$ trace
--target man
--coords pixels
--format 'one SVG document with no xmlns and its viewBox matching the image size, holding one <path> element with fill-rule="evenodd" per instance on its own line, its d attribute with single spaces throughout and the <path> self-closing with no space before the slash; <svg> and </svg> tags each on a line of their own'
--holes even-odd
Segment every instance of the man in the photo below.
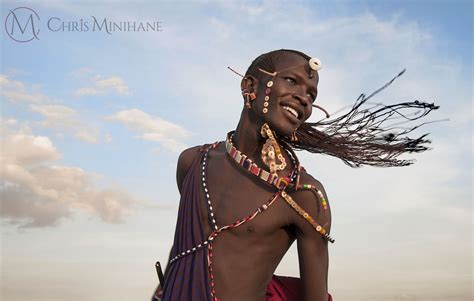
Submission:
<svg viewBox="0 0 474 301">
<path fill-rule="evenodd" d="M 354 140 L 348 131 L 339 130 L 338 135 L 329 135 L 332 126 L 350 121 L 353 116 L 346 115 L 326 125 L 327 132 L 314 130 L 315 124 L 304 123 L 312 114 L 312 107 L 322 108 L 314 104 L 318 90 L 320 62 L 300 52 L 282 49 L 261 55 L 250 66 L 241 82 L 244 105 L 236 130 L 228 134 L 226 141 L 187 149 L 178 157 L 177 182 L 181 197 L 174 243 L 165 275 L 165 280 L 155 294 L 163 300 L 221 300 L 225 301 L 300 300 L 322 301 L 331 300 L 327 287 L 328 265 L 328 242 L 334 242 L 330 236 L 331 216 L 327 196 L 322 184 L 300 166 L 292 147 L 339 156 L 345 163 L 389 166 L 410 164 L 395 159 L 396 155 L 409 151 L 424 151 L 422 143 L 429 142 L 420 138 L 403 142 L 402 147 L 396 133 L 383 142 Z M 295 239 L 297 243 L 301 279 L 276 276 L 272 274 Z M 371 151 L 371 156 L 353 150 L 361 145 Z M 357 130 L 370 138 L 370 133 L 361 128 Z M 377 113 L 372 113 L 371 117 L 378 117 Z"/>
</svg>

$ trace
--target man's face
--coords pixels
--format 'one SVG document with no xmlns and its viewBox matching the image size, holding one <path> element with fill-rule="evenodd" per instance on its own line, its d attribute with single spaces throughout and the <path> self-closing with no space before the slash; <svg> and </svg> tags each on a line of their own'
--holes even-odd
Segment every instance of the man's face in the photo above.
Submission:
<svg viewBox="0 0 474 301">
<path fill-rule="evenodd" d="M 317 95 L 317 88 L 319 77 L 316 71 L 310 69 L 307 60 L 299 55 L 292 54 L 286 58 L 277 62 L 276 70 L 278 71 L 290 67 L 300 65 L 300 67 L 292 68 L 278 73 L 273 80 L 274 84 L 271 88 L 268 110 L 267 114 L 262 113 L 265 91 L 267 82 L 271 79 L 271 76 L 261 73 L 259 84 L 259 91 L 254 108 L 257 112 L 270 127 L 273 130 L 279 135 L 287 136 L 294 132 L 297 128 L 309 118 L 312 112 L 312 105 Z"/>
</svg>

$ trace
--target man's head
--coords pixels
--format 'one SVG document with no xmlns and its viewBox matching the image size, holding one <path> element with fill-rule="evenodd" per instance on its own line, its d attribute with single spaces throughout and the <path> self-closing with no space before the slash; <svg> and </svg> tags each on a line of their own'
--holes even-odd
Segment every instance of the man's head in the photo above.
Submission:
<svg viewBox="0 0 474 301">
<path fill-rule="evenodd" d="M 255 93 L 256 98 L 251 104 L 250 113 L 259 121 L 268 123 L 271 129 L 275 131 L 280 135 L 287 136 L 294 132 L 299 126 L 309 118 L 312 112 L 312 105 L 317 95 L 317 86 L 319 79 L 318 73 L 311 68 L 309 61 L 311 58 L 305 54 L 297 51 L 282 49 L 263 54 L 255 59 L 248 69 L 241 83 L 241 88 Z M 268 84 L 270 80 L 272 83 Z"/>
</svg>

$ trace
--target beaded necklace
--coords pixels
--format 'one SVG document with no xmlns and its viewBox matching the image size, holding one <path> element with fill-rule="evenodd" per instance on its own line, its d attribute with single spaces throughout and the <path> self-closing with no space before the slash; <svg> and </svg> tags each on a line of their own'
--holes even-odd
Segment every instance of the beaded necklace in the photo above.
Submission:
<svg viewBox="0 0 474 301">
<path fill-rule="evenodd" d="M 246 155 L 244 154 L 235 147 L 232 139 L 235 132 L 236 131 L 232 131 L 227 134 L 226 145 L 226 151 L 235 162 L 249 172 L 262 180 L 266 183 L 280 189 L 289 185 L 293 187 L 293 182 L 296 177 L 298 185 L 299 179 L 300 165 L 296 155 L 294 153 L 290 148 L 284 145 L 284 149 L 290 157 L 293 163 L 294 168 L 287 177 L 280 177 L 276 174 L 272 174 L 260 167 L 255 163 Z"/>
<path fill-rule="evenodd" d="M 257 165 L 244 154 L 238 150 L 233 144 L 232 138 L 235 131 L 232 131 L 228 133 L 226 141 L 226 150 L 230 157 L 240 166 L 241 166 L 252 174 L 265 182 L 270 184 L 282 191 L 281 195 L 286 202 L 301 216 L 311 224 L 315 230 L 321 234 L 323 238 L 332 243 L 335 241 L 331 238 L 324 227 L 320 225 L 303 209 L 295 202 L 291 196 L 284 191 L 287 187 L 291 185 L 295 177 L 297 177 L 295 188 L 295 190 L 311 190 L 321 202 L 323 206 L 325 216 L 327 213 L 327 202 L 322 192 L 313 185 L 307 184 L 299 185 L 299 172 L 301 168 L 296 156 L 290 147 L 283 143 L 284 148 L 293 160 L 295 168 L 296 174 L 291 173 L 292 176 L 289 182 L 287 181 L 288 177 L 276 177 L 276 178 Z M 285 185 L 283 188 L 279 185 L 283 182 Z"/>
<path fill-rule="evenodd" d="M 326 203 L 322 194 L 314 185 L 306 185 L 308 184 L 299 185 L 299 172 L 301 168 L 298 160 L 290 147 L 290 151 L 285 147 L 295 166 L 292 172 L 287 176 L 276 179 L 268 177 L 262 176 L 264 170 L 260 168 L 245 155 L 239 151 L 232 145 L 232 143 L 230 132 L 226 141 L 226 148 L 227 152 L 234 160 L 237 163 L 269 185 L 276 187 L 279 190 L 273 194 L 268 201 L 259 207 L 251 214 L 228 225 L 219 227 L 216 222 L 211 200 L 206 179 L 207 177 L 207 163 L 209 151 L 217 147 L 222 142 L 215 142 L 206 149 L 203 158 L 201 178 L 208 209 L 210 221 L 214 230 L 212 232 L 205 241 L 192 248 L 178 254 L 170 260 L 170 264 L 183 257 L 193 253 L 198 250 L 204 247 L 208 247 L 208 269 L 211 288 L 210 290 L 213 301 L 218 301 L 216 296 L 213 269 L 212 267 L 213 259 L 212 241 L 223 231 L 236 228 L 245 223 L 252 220 L 259 214 L 268 209 L 280 196 L 300 215 L 304 218 L 327 240 L 333 244 L 334 241 L 328 234 L 324 228 L 320 225 L 293 200 L 285 191 L 289 186 L 293 186 L 292 182 L 296 179 L 295 189 L 307 189 L 317 191 L 317 195 L 323 198 L 323 204 Z M 241 159 L 238 162 L 236 159 L 239 155 Z M 229 143 L 231 147 L 227 147 Z M 232 151 L 233 156 L 229 152 Z"/>
</svg>

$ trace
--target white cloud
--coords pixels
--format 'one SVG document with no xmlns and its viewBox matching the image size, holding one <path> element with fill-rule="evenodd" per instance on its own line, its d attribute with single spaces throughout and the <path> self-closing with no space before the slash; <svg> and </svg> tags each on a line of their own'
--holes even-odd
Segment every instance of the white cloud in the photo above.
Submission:
<svg viewBox="0 0 474 301">
<path fill-rule="evenodd" d="M 16 103 L 43 103 L 49 100 L 48 96 L 40 92 L 33 86 L 29 89 L 25 86 L 22 82 L 10 79 L 7 75 L 0 74 L 0 95 L 6 98 L 8 101 Z"/>
<path fill-rule="evenodd" d="M 63 135 L 63 132 L 70 132 L 78 139 L 82 140 L 89 143 L 97 143 L 100 139 L 100 135 L 99 130 L 86 125 L 84 121 L 80 118 L 75 109 L 64 105 L 52 103 L 51 98 L 47 95 L 38 91 L 40 86 L 38 85 L 32 85 L 28 88 L 23 82 L 10 79 L 7 75 L 0 74 L 0 94 L 10 101 L 17 103 L 21 103 L 28 104 L 31 111 L 38 113 L 46 118 L 40 122 L 41 126 L 52 128 L 58 131 L 58 135 Z"/>
<path fill-rule="evenodd" d="M 112 92 L 122 95 L 130 95 L 131 93 L 128 86 L 124 80 L 120 77 L 116 76 L 112 76 L 104 79 L 101 75 L 96 75 L 90 79 L 89 86 L 83 87 L 75 91 L 75 95 L 79 96 L 96 95 L 103 95 Z M 84 73 L 84 71 L 77 71 L 75 75 L 79 74 Z"/>
<path fill-rule="evenodd" d="M 52 226 L 58 224 L 61 219 L 67 218 L 74 212 L 78 210 L 85 211 L 91 215 L 96 216 L 108 223 L 118 223 L 123 221 L 125 215 L 129 213 L 132 206 L 136 201 L 124 191 L 120 189 L 99 189 L 92 183 L 97 174 L 87 172 L 78 167 L 55 165 L 55 161 L 60 158 L 60 154 L 48 137 L 22 133 L 11 129 L 12 121 L 6 126 L 2 126 L 3 146 L 0 161 L 3 171 L 0 178 L 1 182 L 0 191 L 2 195 L 2 206 L 1 217 L 10 223 L 25 227 L 37 227 Z"/>
<path fill-rule="evenodd" d="M 39 123 L 45 127 L 53 128 L 62 133 L 63 131 L 72 133 L 76 138 L 89 143 L 98 143 L 100 138 L 99 130 L 86 125 L 79 117 L 75 110 L 67 106 L 54 104 L 50 105 L 42 104 L 33 104 L 29 106 L 31 110 L 40 114 L 46 118 Z"/>
<path fill-rule="evenodd" d="M 120 122 L 141 135 L 137 136 L 144 140 L 160 142 L 164 147 L 171 151 L 176 152 L 186 147 L 181 141 L 187 138 L 191 134 L 182 127 L 159 117 L 153 117 L 146 113 L 138 109 L 130 109 L 117 112 L 113 115 L 106 117 L 106 120 Z"/>
<path fill-rule="evenodd" d="M 76 117 L 76 111 L 73 109 L 63 105 L 30 105 L 31 110 L 40 114 L 46 118 L 43 122 L 43 125 L 51 127 L 54 126 L 61 126 L 65 125 L 70 126 L 74 126 L 77 121 L 73 119 Z"/>
</svg>

